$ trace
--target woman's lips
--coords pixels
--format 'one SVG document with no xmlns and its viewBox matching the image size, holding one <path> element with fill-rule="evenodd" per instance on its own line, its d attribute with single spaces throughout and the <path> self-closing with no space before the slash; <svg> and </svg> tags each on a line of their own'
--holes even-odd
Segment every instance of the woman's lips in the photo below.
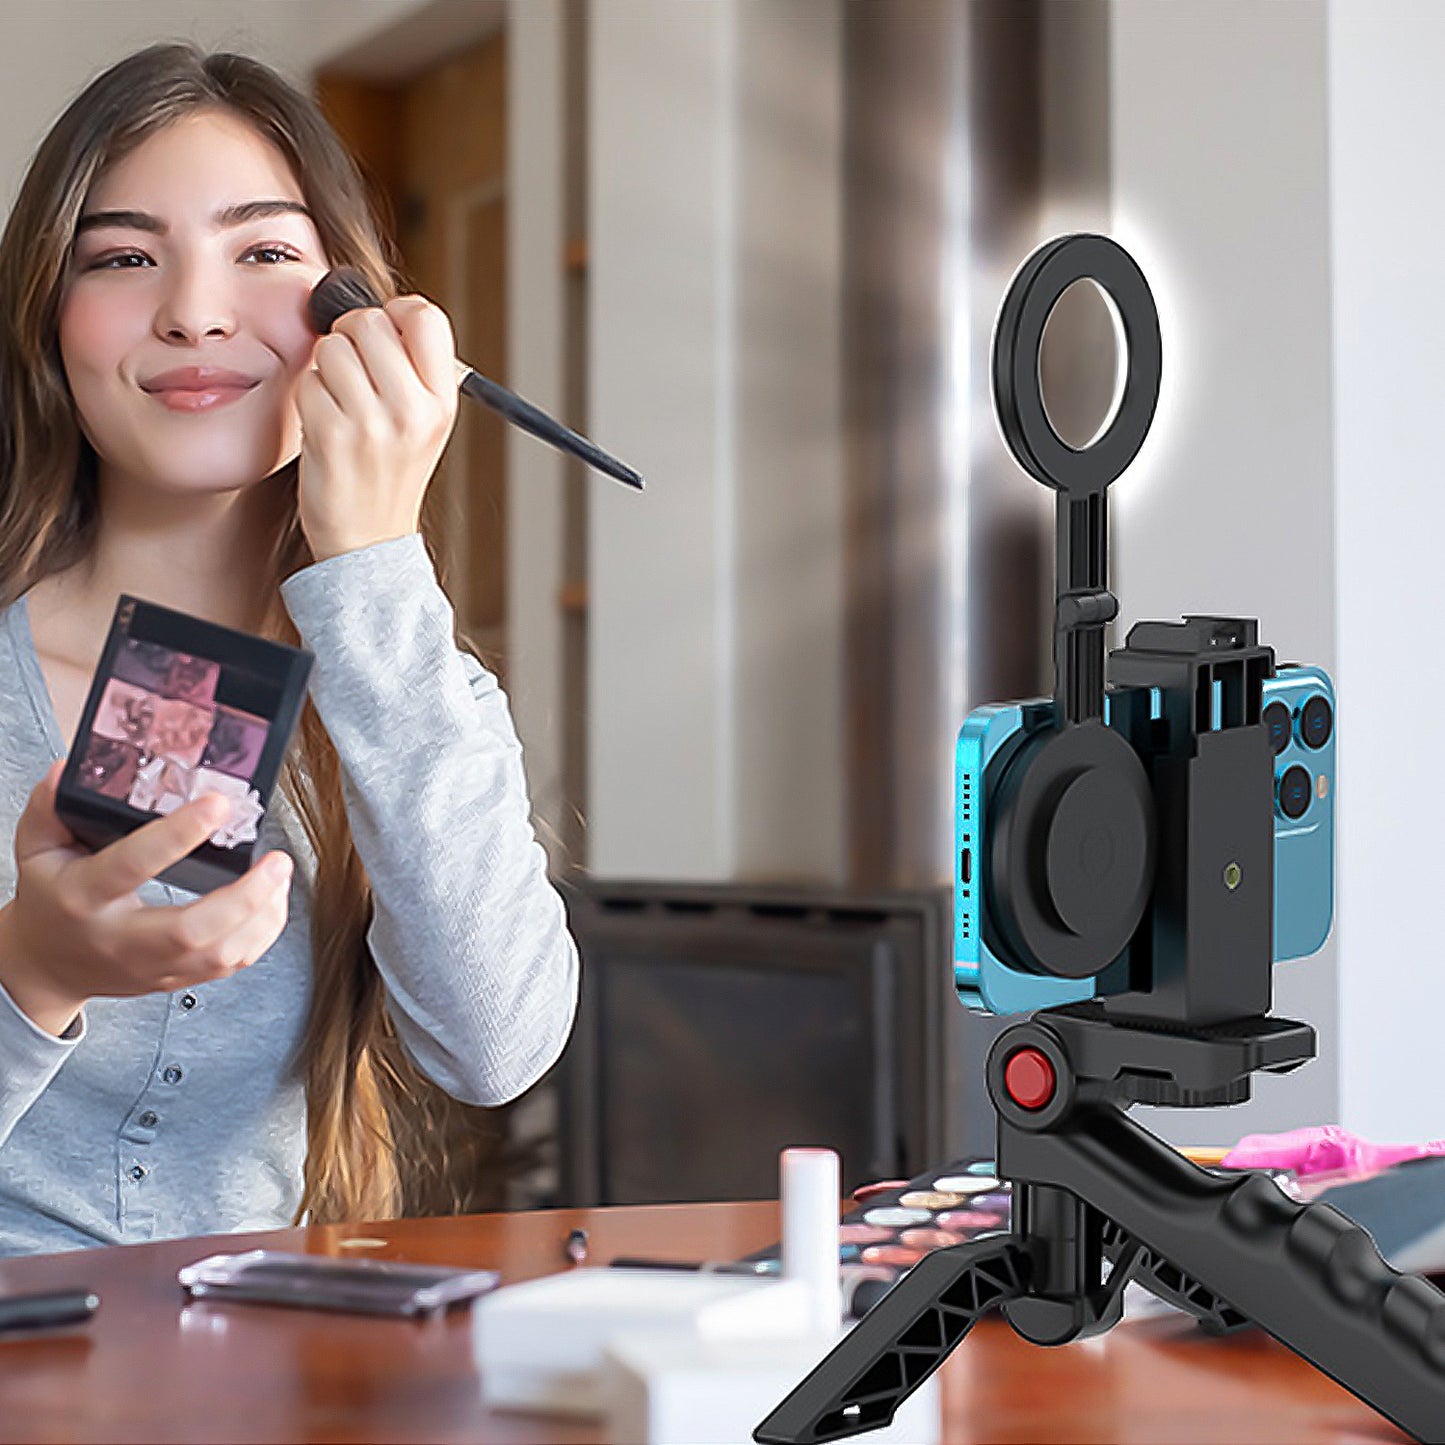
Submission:
<svg viewBox="0 0 1445 1445">
<path fill-rule="evenodd" d="M 213 385 L 202 388 L 187 388 L 179 387 L 155 389 L 147 392 L 168 409 L 180 412 L 199 412 L 227 404 L 248 393 L 254 387 L 255 383 L 244 385 Z"/>
</svg>

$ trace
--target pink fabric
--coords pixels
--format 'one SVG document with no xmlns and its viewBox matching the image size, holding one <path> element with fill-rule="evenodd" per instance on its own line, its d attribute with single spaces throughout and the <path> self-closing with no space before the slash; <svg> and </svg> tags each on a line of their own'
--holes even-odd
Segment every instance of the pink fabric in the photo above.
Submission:
<svg viewBox="0 0 1445 1445">
<path fill-rule="evenodd" d="M 1416 1144 L 1377 1144 L 1367 1141 L 1337 1125 L 1322 1125 L 1276 1134 L 1246 1135 L 1225 1157 L 1221 1164 L 1229 1168 L 1288 1168 L 1301 1176 L 1329 1171 L 1370 1172 L 1418 1157 L 1445 1154 L 1445 1139 Z"/>
</svg>

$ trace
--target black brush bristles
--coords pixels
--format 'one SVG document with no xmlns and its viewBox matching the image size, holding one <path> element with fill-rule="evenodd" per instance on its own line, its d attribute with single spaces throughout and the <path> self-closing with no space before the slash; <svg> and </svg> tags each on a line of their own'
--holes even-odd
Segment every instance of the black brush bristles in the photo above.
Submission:
<svg viewBox="0 0 1445 1445">
<path fill-rule="evenodd" d="M 308 318 L 313 330 L 319 335 L 329 334 L 336 321 L 344 314 L 355 309 L 381 306 L 381 301 L 361 272 L 354 267 L 342 266 L 328 271 L 311 291 L 307 305 Z"/>
</svg>

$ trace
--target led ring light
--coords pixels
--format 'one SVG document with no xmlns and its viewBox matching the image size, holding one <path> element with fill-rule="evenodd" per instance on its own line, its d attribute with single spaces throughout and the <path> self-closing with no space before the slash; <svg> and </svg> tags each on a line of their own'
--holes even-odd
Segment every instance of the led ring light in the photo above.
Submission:
<svg viewBox="0 0 1445 1445">
<path fill-rule="evenodd" d="M 1151 425 L 1159 393 L 1162 348 L 1157 311 L 1144 276 L 1127 252 L 1104 236 L 1077 233 L 1043 245 L 1019 268 L 1000 308 L 991 359 L 996 408 L 1004 440 L 1027 473 L 1060 493 L 1056 634 L 1064 636 L 1063 600 L 1084 576 L 1095 601 L 1106 597 L 1106 490 L 1135 457 Z M 1103 725 L 1102 670 L 1093 720 L 1068 721 L 1060 710 L 1053 728 L 1031 736 L 1003 767 L 990 806 L 988 873 L 993 902 L 994 943 L 1002 959 L 1020 971 L 1079 980 L 1097 975 L 1119 958 L 1144 916 L 1154 882 L 1158 828 L 1150 784 L 1138 755 L 1120 734 Z M 1039 351 L 1048 317 L 1069 285 L 1091 279 L 1110 298 L 1121 321 L 1126 352 L 1125 383 L 1117 412 L 1100 438 L 1081 450 L 1061 441 L 1046 415 L 1039 375 Z M 1056 665 L 1067 668 L 1070 653 L 1056 641 Z"/>
<path fill-rule="evenodd" d="M 1140 448 L 1152 422 L 1160 389 L 1162 346 L 1157 309 L 1143 273 L 1125 250 L 1106 236 L 1081 234 L 1062 237 L 1039 248 L 1019 269 L 1001 307 L 994 339 L 992 376 L 997 417 L 1006 443 L 1019 464 L 1040 483 L 1074 495 L 1102 492 L 1125 470 Z M 1072 448 L 1058 436 L 1046 414 L 1040 379 L 1039 359 L 1045 326 L 1057 302 L 1070 285 L 1090 279 L 1111 299 L 1122 325 L 1126 360 L 1123 393 L 1114 419 L 1102 436 L 1083 450 Z"/>
</svg>

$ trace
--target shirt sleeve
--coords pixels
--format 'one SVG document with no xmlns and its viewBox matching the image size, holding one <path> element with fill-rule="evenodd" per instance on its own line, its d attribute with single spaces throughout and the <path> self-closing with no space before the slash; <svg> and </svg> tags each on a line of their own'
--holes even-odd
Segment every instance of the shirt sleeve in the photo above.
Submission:
<svg viewBox="0 0 1445 1445">
<path fill-rule="evenodd" d="M 16 1125 L 49 1085 L 85 1034 L 84 1014 L 79 1014 L 62 1036 L 56 1036 L 41 1028 L 17 1006 L 4 986 L 0 984 L 0 1147 L 7 1140 Z"/>
<path fill-rule="evenodd" d="M 494 676 L 454 642 L 454 616 L 419 533 L 316 562 L 283 581 L 280 592 L 303 641 L 315 656 L 309 693 L 340 756 L 344 799 L 358 855 L 371 880 L 375 909 L 368 936 L 400 1038 L 417 1064 L 442 1088 L 465 1103 L 499 1104 L 520 1094 L 554 1063 L 568 1038 L 577 1003 L 578 960 L 561 899 L 547 876 L 547 856 L 533 833 L 519 745 L 505 695 Z"/>
</svg>

